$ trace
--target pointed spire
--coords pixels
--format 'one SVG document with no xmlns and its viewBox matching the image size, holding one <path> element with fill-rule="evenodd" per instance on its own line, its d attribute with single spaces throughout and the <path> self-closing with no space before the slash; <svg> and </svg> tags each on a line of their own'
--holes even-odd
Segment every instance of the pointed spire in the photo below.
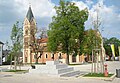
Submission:
<svg viewBox="0 0 120 83">
<path fill-rule="evenodd" d="M 32 21 L 34 17 L 32 12 L 31 5 L 29 5 L 29 9 L 26 16 L 30 23 Z"/>
</svg>

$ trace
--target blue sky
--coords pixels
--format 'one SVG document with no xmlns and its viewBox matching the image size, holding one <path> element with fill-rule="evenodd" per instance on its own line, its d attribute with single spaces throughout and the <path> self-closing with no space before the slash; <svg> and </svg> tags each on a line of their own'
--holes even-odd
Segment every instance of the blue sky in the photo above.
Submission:
<svg viewBox="0 0 120 83">
<path fill-rule="evenodd" d="M 0 41 L 4 42 L 9 41 L 10 43 L 10 36 L 13 24 L 17 21 L 21 21 L 20 22 L 21 27 L 27 12 L 28 11 L 29 3 L 31 3 L 32 10 L 35 17 L 37 23 L 37 27 L 39 28 L 44 27 L 48 28 L 49 23 L 52 21 L 52 16 L 54 16 L 56 14 L 54 8 L 55 5 L 59 5 L 59 0 L 0 0 Z M 120 0 L 65 0 L 67 1 L 71 1 L 77 4 L 75 5 L 78 6 L 80 9 L 81 10 L 87 7 L 90 13 L 89 18 L 85 25 L 85 28 L 88 29 L 89 29 L 93 27 L 92 23 L 96 18 L 96 9 L 100 10 L 99 11 L 99 16 L 102 23 L 101 22 L 101 27 L 98 29 L 103 32 L 102 33 L 103 37 L 107 37 L 108 38 L 112 37 L 116 37 L 120 39 L 120 4 Z M 100 6 L 102 7 L 98 7 L 98 3 Z"/>
</svg>

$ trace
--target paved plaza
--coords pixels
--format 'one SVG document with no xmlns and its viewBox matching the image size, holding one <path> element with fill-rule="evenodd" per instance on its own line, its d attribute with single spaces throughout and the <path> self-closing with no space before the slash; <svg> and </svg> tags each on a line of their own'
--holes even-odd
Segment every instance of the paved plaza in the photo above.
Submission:
<svg viewBox="0 0 120 83">
<path fill-rule="evenodd" d="M 50 76 L 42 74 L 28 74 L 30 73 L 23 74 L 19 74 L 7 73 L 1 72 L 0 75 L 0 83 L 120 83 L 120 78 L 119 78 L 114 77 L 116 78 L 112 81 L 107 81 L 99 79 L 88 78 L 76 77 L 60 77 Z M 109 61 L 104 63 L 108 64 L 108 71 L 112 73 L 115 73 L 116 71 L 116 69 L 120 69 L 120 62 L 118 61 Z M 90 72 L 91 66 L 91 64 L 82 64 L 84 65 L 81 65 L 71 66 L 74 67 L 75 70 L 80 70 L 82 72 Z M 26 67 L 22 67 L 25 69 L 29 68 L 31 66 L 24 66 Z M 7 67 L 5 66 L 0 66 L 1 68 L 3 67 Z"/>
</svg>

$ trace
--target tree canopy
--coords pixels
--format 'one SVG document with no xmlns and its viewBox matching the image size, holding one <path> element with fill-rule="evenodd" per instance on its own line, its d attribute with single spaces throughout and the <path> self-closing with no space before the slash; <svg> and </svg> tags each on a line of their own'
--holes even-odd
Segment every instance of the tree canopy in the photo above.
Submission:
<svg viewBox="0 0 120 83">
<path fill-rule="evenodd" d="M 58 51 L 62 51 L 62 52 L 67 54 L 67 63 L 69 63 L 69 54 L 72 53 L 76 53 L 76 54 L 80 52 L 81 48 L 80 46 L 82 45 L 83 41 L 84 29 L 85 31 L 84 23 L 88 18 L 88 10 L 86 9 L 80 11 L 78 7 L 74 5 L 76 4 L 72 2 L 65 2 L 64 0 L 60 0 L 59 6 L 55 6 L 56 14 L 56 16 L 53 16 L 52 22 L 49 26 L 48 37 L 48 47 L 49 51 L 54 52 Z"/>
<path fill-rule="evenodd" d="M 13 46 L 13 50 L 14 52 L 18 52 L 21 51 L 21 50 L 23 46 L 22 43 L 23 45 L 22 41 L 23 39 L 22 32 L 22 28 L 19 28 L 19 22 L 17 21 L 15 25 L 14 23 L 11 34 L 11 38 Z"/>
<path fill-rule="evenodd" d="M 91 55 L 92 54 L 92 50 L 98 48 L 98 50 L 101 46 L 101 38 L 99 33 L 98 35 L 98 32 L 96 30 L 90 29 L 85 31 L 85 33 L 84 37 L 85 35 L 84 40 L 84 45 L 83 43 L 84 47 L 84 53 L 89 54 L 87 55 Z"/>
<path fill-rule="evenodd" d="M 16 65 L 18 60 L 17 60 L 19 55 L 22 50 L 23 46 L 23 37 L 22 28 L 19 27 L 19 22 L 17 21 L 15 25 L 14 23 L 11 33 L 12 47 L 12 54 L 14 55 L 12 55 L 15 59 L 14 58 L 15 63 L 14 61 L 15 67 L 15 71 L 16 69 Z"/>
<path fill-rule="evenodd" d="M 111 58 L 112 54 L 112 53 L 110 45 L 113 44 L 114 44 L 115 48 L 115 55 L 118 56 L 119 56 L 118 46 L 120 46 L 120 40 L 114 37 L 110 38 L 111 39 L 104 38 L 104 46 L 107 56 L 108 54 Z"/>
</svg>

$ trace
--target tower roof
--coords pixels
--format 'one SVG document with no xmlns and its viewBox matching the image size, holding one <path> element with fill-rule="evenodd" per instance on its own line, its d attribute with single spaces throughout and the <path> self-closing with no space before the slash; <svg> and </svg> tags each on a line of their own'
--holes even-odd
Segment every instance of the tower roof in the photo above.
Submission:
<svg viewBox="0 0 120 83">
<path fill-rule="evenodd" d="M 32 11 L 31 6 L 29 6 L 29 9 L 26 16 L 30 23 L 32 21 L 34 17 Z"/>
<path fill-rule="evenodd" d="M 4 43 L 0 41 L 0 44 L 4 44 Z"/>
</svg>

